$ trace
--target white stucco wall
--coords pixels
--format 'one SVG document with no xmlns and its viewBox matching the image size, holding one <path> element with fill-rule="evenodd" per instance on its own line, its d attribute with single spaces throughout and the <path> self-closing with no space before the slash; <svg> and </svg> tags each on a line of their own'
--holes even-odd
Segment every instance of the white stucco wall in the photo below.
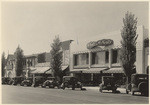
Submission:
<svg viewBox="0 0 150 105">
<path fill-rule="evenodd" d="M 120 30 L 112 32 L 111 32 L 98 35 L 99 36 L 94 36 L 93 38 L 93 36 L 82 39 L 75 40 L 71 43 L 70 48 L 70 70 L 73 70 L 73 53 L 76 52 L 80 52 L 84 51 L 88 52 L 89 51 L 86 47 L 87 43 L 91 42 L 92 41 L 97 41 L 103 39 L 111 39 L 115 42 L 114 43 L 110 48 L 119 47 L 121 46 L 120 42 L 122 38 L 121 39 L 121 34 Z M 137 48 L 136 57 L 136 62 L 135 62 L 137 70 L 137 73 L 145 73 L 145 68 L 144 68 L 146 64 L 145 65 L 145 61 L 146 63 L 145 58 L 143 44 L 144 38 L 145 40 L 148 36 L 148 31 L 143 27 L 145 26 L 138 26 L 137 29 L 138 38 L 137 39 L 137 46 L 136 44 Z M 107 48 L 109 49 L 109 47 L 106 47 L 107 50 Z"/>
</svg>

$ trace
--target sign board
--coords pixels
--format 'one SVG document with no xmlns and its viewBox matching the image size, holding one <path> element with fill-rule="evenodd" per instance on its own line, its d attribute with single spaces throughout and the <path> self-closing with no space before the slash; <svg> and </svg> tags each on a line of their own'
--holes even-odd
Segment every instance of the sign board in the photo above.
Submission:
<svg viewBox="0 0 150 105">
<path fill-rule="evenodd" d="M 101 39 L 103 40 L 93 41 L 92 41 L 87 44 L 87 48 L 90 49 L 91 49 L 98 46 L 108 46 L 113 44 L 113 40 L 109 39 Z"/>
</svg>

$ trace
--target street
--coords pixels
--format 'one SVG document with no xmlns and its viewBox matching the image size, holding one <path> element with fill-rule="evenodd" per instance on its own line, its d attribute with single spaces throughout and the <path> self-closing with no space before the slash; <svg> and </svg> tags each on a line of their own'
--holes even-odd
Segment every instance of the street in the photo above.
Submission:
<svg viewBox="0 0 150 105">
<path fill-rule="evenodd" d="M 88 90 L 82 91 L 79 89 L 74 90 L 68 89 L 63 90 L 61 89 L 56 89 L 42 88 L 38 87 L 36 88 L 30 87 L 12 86 L 6 85 L 2 85 L 2 104 L 148 104 L 149 97 L 139 96 L 132 96 L 128 94 L 122 94 L 120 93 L 116 94 L 109 92 L 101 93 L 98 91 Z"/>
</svg>

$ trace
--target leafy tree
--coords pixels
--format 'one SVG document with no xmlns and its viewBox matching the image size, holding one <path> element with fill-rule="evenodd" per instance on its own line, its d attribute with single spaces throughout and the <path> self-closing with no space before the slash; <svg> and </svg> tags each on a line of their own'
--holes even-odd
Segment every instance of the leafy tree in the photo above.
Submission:
<svg viewBox="0 0 150 105">
<path fill-rule="evenodd" d="M 53 72 L 53 76 L 60 82 L 62 81 L 62 72 L 61 68 L 62 64 L 62 58 L 61 45 L 59 37 L 55 37 L 55 40 L 54 38 L 53 42 L 51 46 L 51 52 L 50 50 L 51 58 L 50 64 Z"/>
<path fill-rule="evenodd" d="M 2 77 L 4 77 L 5 73 L 5 69 L 4 69 L 6 64 L 5 57 L 5 53 L 3 51 L 1 59 L 2 65 L 1 64 L 2 70 Z"/>
<path fill-rule="evenodd" d="M 24 61 L 23 57 L 24 59 L 23 50 L 18 46 L 14 54 L 15 56 L 15 61 L 16 61 L 15 65 L 16 63 L 15 68 L 16 72 L 16 76 L 21 76 L 23 72 L 23 61 Z"/>
<path fill-rule="evenodd" d="M 125 18 L 123 18 L 123 23 L 124 25 L 121 31 L 122 40 L 121 41 L 122 48 L 121 49 L 121 53 L 120 57 L 122 66 L 125 74 L 127 78 L 127 84 L 130 83 L 131 79 L 131 74 L 132 76 L 134 69 L 135 71 L 135 66 L 134 64 L 136 60 L 136 42 L 138 35 L 136 34 L 137 26 L 136 27 L 137 23 L 137 18 L 134 17 L 134 14 L 128 12 L 125 14 Z"/>
</svg>

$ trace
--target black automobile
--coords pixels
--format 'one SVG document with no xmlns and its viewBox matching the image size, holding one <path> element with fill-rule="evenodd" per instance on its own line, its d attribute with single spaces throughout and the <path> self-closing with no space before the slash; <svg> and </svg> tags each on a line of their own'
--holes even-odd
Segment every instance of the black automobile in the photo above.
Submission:
<svg viewBox="0 0 150 105">
<path fill-rule="evenodd" d="M 141 95 L 148 95 L 149 91 L 149 75 L 147 74 L 132 74 L 131 79 L 131 93 L 133 96 L 135 92 L 141 92 Z"/>
<path fill-rule="evenodd" d="M 11 79 L 12 78 L 6 77 L 2 77 L 2 84 L 8 84 Z"/>
<path fill-rule="evenodd" d="M 99 86 L 99 91 L 102 92 L 104 91 L 102 90 L 109 90 L 107 91 L 112 90 L 113 93 L 115 93 L 117 89 L 116 81 L 115 77 L 111 76 L 103 76 L 102 78 L 102 82 Z"/>
<path fill-rule="evenodd" d="M 61 86 L 63 90 L 64 89 L 67 87 L 68 88 L 72 88 L 72 90 L 75 90 L 75 88 L 80 88 L 82 91 L 82 85 L 80 81 L 78 81 L 78 79 L 72 76 L 64 76 L 63 78 L 63 82 Z"/>
<path fill-rule="evenodd" d="M 30 78 L 27 78 L 21 82 L 21 86 L 31 86 L 33 82 L 33 78 L 29 77 Z"/>
<path fill-rule="evenodd" d="M 58 89 L 59 87 L 59 82 L 54 78 L 56 77 L 48 77 L 46 81 L 45 81 L 42 86 L 44 89 L 47 85 L 49 88 L 55 88 L 57 86 Z"/>
<path fill-rule="evenodd" d="M 46 78 L 42 76 L 37 76 L 33 78 L 33 87 L 35 87 L 42 86 L 44 81 L 46 80 Z"/>
<path fill-rule="evenodd" d="M 14 78 L 10 78 L 9 83 L 8 81 L 8 85 L 13 85 L 14 81 Z"/>
<path fill-rule="evenodd" d="M 19 86 L 24 79 L 24 77 L 18 76 L 13 78 L 13 83 L 11 84 L 16 85 L 18 85 L 19 83 Z"/>
</svg>

